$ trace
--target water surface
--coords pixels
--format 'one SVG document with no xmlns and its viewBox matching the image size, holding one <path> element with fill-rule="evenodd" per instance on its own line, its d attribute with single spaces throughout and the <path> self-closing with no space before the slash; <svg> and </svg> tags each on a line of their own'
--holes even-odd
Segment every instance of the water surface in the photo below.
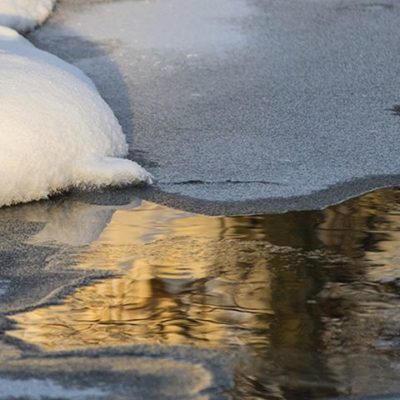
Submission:
<svg viewBox="0 0 400 400">
<path fill-rule="evenodd" d="M 118 209 L 72 201 L 75 217 L 70 224 L 59 223 L 66 207 L 55 204 L 52 219 L 29 239 L 30 246 L 67 246 L 76 250 L 70 259 L 75 271 L 87 274 L 97 271 L 99 277 L 73 288 L 58 301 L 9 314 L 14 325 L 6 332 L 6 338 L 37 346 L 41 353 L 48 354 L 73 351 L 79 354 L 92 348 L 131 346 L 156 346 L 167 352 L 181 348 L 212 352 L 228 350 L 238 356 L 231 364 L 231 384 L 219 395 L 242 399 L 318 399 L 339 396 L 390 393 L 400 390 L 400 312 L 400 191 L 388 189 L 375 192 L 322 211 L 233 217 L 209 217 L 166 208 L 152 203 L 138 201 Z M 23 212 L 37 215 L 39 210 L 26 205 Z M 212 385 L 208 380 L 199 392 Z"/>
</svg>

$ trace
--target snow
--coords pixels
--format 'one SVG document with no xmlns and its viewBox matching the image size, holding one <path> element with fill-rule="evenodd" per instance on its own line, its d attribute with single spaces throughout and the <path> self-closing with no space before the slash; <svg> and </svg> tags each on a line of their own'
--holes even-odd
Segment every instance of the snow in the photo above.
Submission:
<svg viewBox="0 0 400 400">
<path fill-rule="evenodd" d="M 0 26 L 0 206 L 42 199 L 52 194 L 72 188 L 88 188 L 115 185 L 136 184 L 142 182 L 151 183 L 151 176 L 135 162 L 120 158 L 127 155 L 128 147 L 120 126 L 112 111 L 99 95 L 92 81 L 77 68 L 50 54 L 37 49 L 14 30 Z"/>
<path fill-rule="evenodd" d="M 0 0 L 0 25 L 1 25 L 13 28 L 21 32 L 25 32 L 31 30 L 36 26 L 43 23 L 47 19 L 53 8 L 56 0 Z"/>
</svg>

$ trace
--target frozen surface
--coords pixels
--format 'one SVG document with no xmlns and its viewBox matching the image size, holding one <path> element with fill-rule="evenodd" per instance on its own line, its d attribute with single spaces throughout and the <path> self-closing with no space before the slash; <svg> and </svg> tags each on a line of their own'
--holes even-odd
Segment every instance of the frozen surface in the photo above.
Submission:
<svg viewBox="0 0 400 400">
<path fill-rule="evenodd" d="M 75 67 L 50 54 L 37 49 L 15 31 L 5 27 L 0 28 L 0 206 L 46 198 L 50 194 L 74 187 L 97 187 L 108 185 L 135 184 L 152 180 L 146 171 L 133 161 L 119 158 L 127 155 L 128 147 L 120 126 L 112 111 L 99 95 L 91 80 Z"/>
<path fill-rule="evenodd" d="M 20 32 L 24 32 L 32 29 L 36 26 L 43 23 L 47 19 L 53 8 L 56 0 L 0 0 L 0 25 L 1 25 L 13 28 Z"/>
<path fill-rule="evenodd" d="M 400 103 L 400 55 L 398 48 L 400 5 L 394 0 L 375 1 L 369 0 L 328 1 L 300 0 L 278 1 L 212 0 L 91 1 L 61 1 L 47 24 L 29 37 L 40 47 L 52 51 L 83 69 L 96 83 L 100 92 L 112 108 L 151 172 L 158 178 L 158 188 L 153 190 L 152 199 L 190 209 L 198 204 L 197 211 L 219 213 L 246 212 L 320 207 L 380 186 L 398 184 L 400 167 L 398 132 L 400 123 L 396 104 Z M 250 201 L 259 201 L 251 207 Z"/>
</svg>

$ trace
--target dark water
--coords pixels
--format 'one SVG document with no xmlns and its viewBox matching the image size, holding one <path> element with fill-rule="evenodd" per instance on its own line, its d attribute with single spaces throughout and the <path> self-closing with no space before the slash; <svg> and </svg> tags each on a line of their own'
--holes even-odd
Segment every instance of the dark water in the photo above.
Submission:
<svg viewBox="0 0 400 400">
<path fill-rule="evenodd" d="M 318 399 L 350 395 L 367 395 L 400 392 L 400 191 L 388 189 L 374 192 L 323 211 L 290 213 L 282 215 L 223 217 L 207 217 L 174 210 L 145 202 L 115 210 L 110 207 L 101 208 L 78 202 L 56 204 L 49 219 L 28 240 L 31 247 L 62 243 L 76 249 L 73 263 L 77 271 L 99 271 L 108 275 L 75 288 L 55 304 L 44 305 L 13 313 L 9 316 L 14 323 L 5 336 L 36 346 L 43 352 L 78 351 L 100 346 L 155 345 L 165 348 L 180 346 L 212 350 L 229 349 L 238 354 L 233 370 L 232 384 L 225 394 L 237 399 Z M 38 208 L 25 208 L 23 213 L 37 218 Z"/>
</svg>

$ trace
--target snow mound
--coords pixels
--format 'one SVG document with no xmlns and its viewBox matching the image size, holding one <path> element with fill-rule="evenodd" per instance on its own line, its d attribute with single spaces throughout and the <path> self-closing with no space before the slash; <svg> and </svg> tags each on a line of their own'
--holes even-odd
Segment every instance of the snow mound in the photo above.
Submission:
<svg viewBox="0 0 400 400">
<path fill-rule="evenodd" d="M 13 28 L 21 32 L 25 32 L 31 30 L 36 26 L 43 23 L 47 19 L 53 8 L 56 0 L 0 0 L 0 25 L 1 25 Z"/>
<path fill-rule="evenodd" d="M 92 81 L 77 68 L 48 53 L 39 50 L 12 29 L 0 26 L 0 206 L 41 199 L 53 194 L 73 187 L 86 188 L 108 185 L 136 184 L 142 182 L 151 183 L 151 175 L 133 161 L 119 158 L 127 154 L 128 146 L 119 124 L 113 113 L 98 93 Z"/>
</svg>

